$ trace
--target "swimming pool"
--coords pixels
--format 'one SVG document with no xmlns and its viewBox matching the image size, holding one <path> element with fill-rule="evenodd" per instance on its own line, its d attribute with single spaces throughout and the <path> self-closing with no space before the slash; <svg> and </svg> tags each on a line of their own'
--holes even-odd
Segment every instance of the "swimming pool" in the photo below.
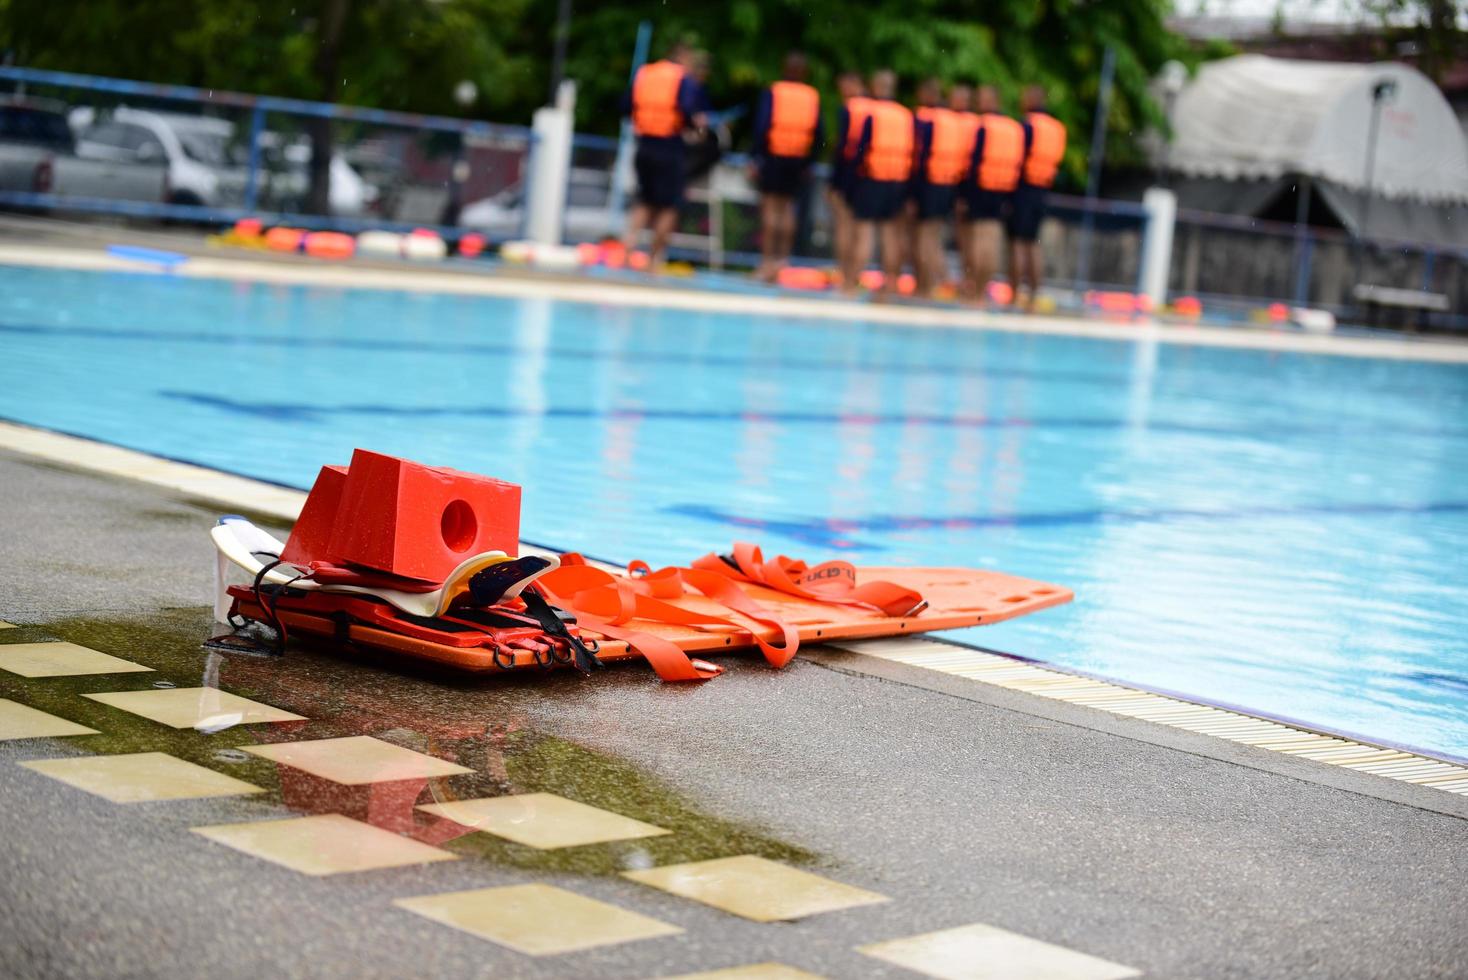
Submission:
<svg viewBox="0 0 1468 980">
<path fill-rule="evenodd" d="M 0 416 L 306 488 L 322 461 L 344 462 L 357 444 L 523 483 L 526 538 L 614 560 L 686 561 L 742 537 L 802 558 L 844 555 L 860 563 L 978 564 L 1072 586 L 1076 604 L 1012 623 L 962 632 L 958 638 L 1084 670 L 1439 752 L 1468 755 L 1468 367 L 1014 333 L 951 330 L 423 293 L 266 285 L 167 276 L 0 267 Z"/>
</svg>

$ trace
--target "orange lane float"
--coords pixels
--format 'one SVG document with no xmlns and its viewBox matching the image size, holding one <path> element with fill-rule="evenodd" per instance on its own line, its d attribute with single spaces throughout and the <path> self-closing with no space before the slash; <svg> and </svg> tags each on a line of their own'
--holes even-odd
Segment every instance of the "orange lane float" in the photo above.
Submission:
<svg viewBox="0 0 1468 980">
<path fill-rule="evenodd" d="M 281 226 L 269 229 L 264 236 L 264 243 L 268 249 L 284 252 L 299 252 L 307 233 L 302 229 Z"/>
<path fill-rule="evenodd" d="M 458 251 L 461 256 L 469 258 L 479 257 L 487 248 L 488 242 L 484 235 L 470 232 L 464 235 L 458 240 Z"/>
<path fill-rule="evenodd" d="M 1191 319 L 1199 319 L 1202 314 L 1202 303 L 1197 297 L 1189 296 L 1182 296 L 1172 302 L 1172 312 L 1177 315 Z"/>
<path fill-rule="evenodd" d="M 789 289 L 821 291 L 831 287 L 830 275 L 824 270 L 807 266 L 787 266 L 780 269 L 776 276 L 776 284 Z"/>
<path fill-rule="evenodd" d="M 990 624 L 1069 602 L 1073 593 L 1062 587 L 993 571 L 957 568 L 869 568 L 837 560 L 812 565 L 784 556 L 767 557 L 753 544 L 736 543 L 730 552 L 656 570 L 639 561 L 616 573 L 588 563 L 577 554 L 512 556 L 519 530 L 519 487 L 497 480 L 358 450 L 349 467 L 323 467 L 287 544 L 238 517 L 224 517 L 210 534 L 219 553 L 215 615 L 241 632 L 209 642 L 224 649 L 253 642 L 244 631 L 252 622 L 273 628 L 279 649 L 292 631 L 327 639 L 344 652 L 370 649 L 473 672 L 568 666 L 587 672 L 607 662 L 644 658 L 663 681 L 702 681 L 717 675 L 722 667 L 691 655 L 757 649 L 775 669 L 790 662 L 802 642 L 885 637 Z M 245 569 L 251 584 L 227 584 L 228 566 Z"/>
<path fill-rule="evenodd" d="M 242 240 L 252 240 L 261 237 L 263 230 L 263 222 L 257 218 L 242 218 L 237 221 L 232 229 L 232 233 L 235 238 Z"/>
<path fill-rule="evenodd" d="M 351 235 L 339 232 L 319 231 L 310 233 L 305 236 L 303 249 L 306 254 L 319 258 L 334 259 L 344 259 L 352 257 L 356 249 L 356 239 Z"/>
</svg>

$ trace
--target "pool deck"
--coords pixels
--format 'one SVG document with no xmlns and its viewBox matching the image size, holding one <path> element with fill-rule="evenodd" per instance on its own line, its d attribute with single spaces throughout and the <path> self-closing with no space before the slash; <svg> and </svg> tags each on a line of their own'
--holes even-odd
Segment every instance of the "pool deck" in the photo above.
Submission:
<svg viewBox="0 0 1468 980">
<path fill-rule="evenodd" d="M 176 275 L 290 285 L 392 289 L 469 295 L 532 297 L 623 306 L 868 322 L 910 328 L 981 329 L 1160 343 L 1357 357 L 1468 363 L 1468 342 L 1455 338 L 1386 333 L 1313 335 L 1294 328 L 1122 321 L 1067 315 L 1022 315 L 941 304 L 898 302 L 887 304 L 768 288 L 730 292 L 676 276 L 651 277 L 633 273 L 594 275 L 578 272 L 553 273 L 507 265 L 455 259 L 434 263 L 374 258 L 328 261 L 297 255 L 207 244 L 199 232 L 154 230 L 0 215 L 0 264 Z M 165 270 L 157 264 L 107 253 L 106 247 L 116 243 L 179 253 L 185 260 Z"/>
<path fill-rule="evenodd" d="M 105 653 L 159 668 L 156 673 L 90 677 L 87 692 L 219 686 L 312 719 L 276 737 L 259 724 L 215 733 L 154 733 L 157 725 L 60 691 L 59 680 L 1 674 L 2 695 L 96 727 L 100 736 L 0 741 L 0 894 L 8 914 L 0 974 L 9 977 L 481 976 L 658 977 L 773 960 L 828 977 L 919 977 L 856 950 L 860 946 L 978 923 L 1030 937 L 1012 977 L 1399 977 L 1468 975 L 1468 798 L 877 657 L 811 648 L 781 673 L 736 657 L 723 677 L 697 688 L 661 686 L 645 668 L 628 664 L 584 680 L 568 675 L 472 682 L 295 647 L 281 660 L 194 652 L 212 589 L 207 529 L 222 509 L 280 513 L 300 495 L 204 470 L 172 480 L 168 464 L 101 447 L 73 464 L 0 449 L 0 621 L 0 643 L 86 637 Z M 17 763 L 76 755 L 92 737 L 106 754 L 162 747 L 220 772 L 243 772 L 225 748 L 257 742 L 365 734 L 490 771 L 517 731 L 561 747 L 564 783 L 594 794 L 602 781 L 645 781 L 681 802 L 672 842 L 730 823 L 707 847 L 748 832 L 779 859 L 889 899 L 786 923 L 758 923 L 616 877 L 502 853 L 312 878 L 188 832 L 193 828 L 330 811 L 340 800 L 233 797 L 121 804 L 78 790 Z M 683 933 L 556 955 L 529 956 L 408 913 L 393 900 L 486 887 L 548 883 L 681 928 Z M 163 654 L 162 621 L 183 632 L 182 654 Z"/>
</svg>

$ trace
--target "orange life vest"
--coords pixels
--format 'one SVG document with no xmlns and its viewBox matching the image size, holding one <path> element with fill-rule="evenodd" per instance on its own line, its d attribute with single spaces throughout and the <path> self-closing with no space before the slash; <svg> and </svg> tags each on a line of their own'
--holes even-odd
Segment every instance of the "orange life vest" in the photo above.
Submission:
<svg viewBox="0 0 1468 980">
<path fill-rule="evenodd" d="M 938 107 L 928 107 L 918 110 L 919 116 L 931 125 L 927 160 L 926 177 L 931 184 L 947 186 L 959 183 L 966 175 L 972 155 L 977 128 L 977 119 L 971 128 L 964 118 L 965 114 Z"/>
<path fill-rule="evenodd" d="M 864 96 L 858 96 L 848 100 L 845 105 L 848 115 L 848 125 L 845 144 L 843 148 L 843 156 L 849 160 L 854 157 L 860 140 L 865 121 L 871 114 L 872 107 L 877 101 Z"/>
<path fill-rule="evenodd" d="M 1030 112 L 1026 118 L 1033 133 L 1029 154 L 1025 161 L 1023 176 L 1026 183 L 1032 186 L 1047 188 L 1053 185 L 1059 165 L 1064 155 L 1067 137 L 1065 126 L 1055 117 L 1043 112 Z"/>
<path fill-rule="evenodd" d="M 771 87 L 771 113 L 767 138 L 767 147 L 772 156 L 802 158 L 807 156 L 813 143 L 820 110 L 820 101 L 816 88 L 804 83 L 789 81 L 777 81 Z"/>
<path fill-rule="evenodd" d="M 874 180 L 898 182 L 907 180 L 912 173 L 915 138 L 913 113 L 904 106 L 890 100 L 873 100 L 870 109 L 872 128 L 871 138 L 863 164 L 863 174 Z"/>
<path fill-rule="evenodd" d="M 980 117 L 983 134 L 983 153 L 978 165 L 977 182 L 983 190 L 1004 193 L 1013 191 L 1018 185 L 1024 160 L 1024 127 L 1019 121 L 1000 113 L 984 113 Z"/>
<path fill-rule="evenodd" d="M 669 137 L 680 134 L 685 122 L 678 106 L 678 94 L 686 69 L 668 59 L 647 64 L 639 68 L 634 79 L 632 94 L 632 121 L 635 132 L 640 136 Z"/>
</svg>

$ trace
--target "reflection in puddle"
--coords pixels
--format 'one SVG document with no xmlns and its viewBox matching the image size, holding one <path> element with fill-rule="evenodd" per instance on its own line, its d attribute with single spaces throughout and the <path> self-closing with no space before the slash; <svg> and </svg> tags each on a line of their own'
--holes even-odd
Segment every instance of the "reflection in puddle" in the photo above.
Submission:
<svg viewBox="0 0 1468 980">
<path fill-rule="evenodd" d="M 525 869 L 603 875 L 676 863 L 747 854 L 807 865 L 816 857 L 745 826 L 704 812 L 630 763 L 529 725 L 527 704 L 569 693 L 574 682 L 552 676 L 508 683 L 428 673 L 363 657 L 361 662 L 294 645 L 284 659 L 201 650 L 211 624 L 208 609 L 160 611 L 144 618 L 68 619 L 7 632 L 6 640 L 37 642 L 58 638 L 168 674 L 176 688 L 155 688 L 151 677 L 134 682 L 141 690 L 123 691 L 131 679 L 114 674 L 62 676 L 35 683 L 0 671 L 0 696 L 99 732 L 66 744 L 101 756 L 159 752 L 262 789 L 252 799 L 278 802 L 305 816 L 335 814 L 453 854 Z M 525 808 L 542 807 L 533 832 L 524 829 Z M 566 726 L 577 726 L 575 701 L 567 694 Z M 404 759 L 428 760 L 426 769 L 401 768 Z M 473 812 L 501 808 L 497 820 Z M 535 793 L 508 805 L 498 798 Z M 335 750 L 310 757 L 335 738 Z M 209 730 L 227 722 L 248 726 Z"/>
</svg>

